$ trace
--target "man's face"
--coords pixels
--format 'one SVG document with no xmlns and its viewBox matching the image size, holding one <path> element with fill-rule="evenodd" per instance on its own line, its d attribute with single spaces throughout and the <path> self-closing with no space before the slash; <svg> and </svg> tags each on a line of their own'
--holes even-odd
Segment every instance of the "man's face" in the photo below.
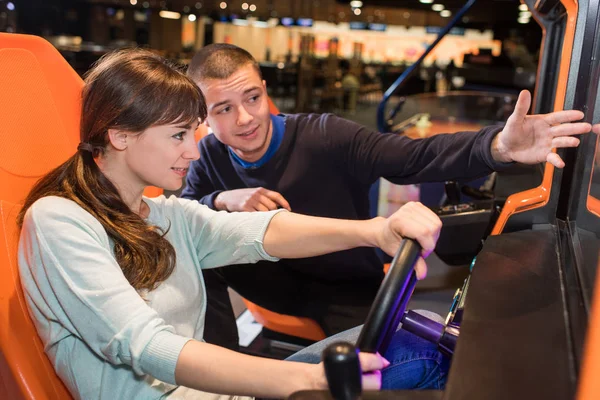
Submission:
<svg viewBox="0 0 600 400">
<path fill-rule="evenodd" d="M 269 108 L 265 83 L 261 79 L 253 65 L 249 64 L 240 68 L 227 79 L 208 79 L 196 82 L 200 87 L 206 99 L 208 110 L 206 122 L 220 142 L 228 146 L 242 159 L 249 162 L 254 162 L 260 159 L 266 152 L 270 143 L 272 132 Z"/>
</svg>

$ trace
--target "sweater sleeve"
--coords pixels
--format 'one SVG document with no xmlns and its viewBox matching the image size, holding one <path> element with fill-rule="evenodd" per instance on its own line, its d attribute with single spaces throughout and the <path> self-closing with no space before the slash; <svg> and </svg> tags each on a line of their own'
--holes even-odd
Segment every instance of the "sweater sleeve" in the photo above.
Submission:
<svg viewBox="0 0 600 400">
<path fill-rule="evenodd" d="M 207 166 L 205 160 L 207 155 L 201 156 L 200 159 L 192 162 L 186 178 L 186 184 L 181 193 L 181 197 L 192 200 L 197 200 L 200 204 L 204 204 L 212 209 L 216 209 L 214 205 L 214 201 L 217 195 L 224 190 L 218 190 L 213 184 L 207 171 Z M 202 146 L 202 140 L 199 144 L 201 154 L 206 152 L 205 151 Z"/>
<path fill-rule="evenodd" d="M 175 334 L 172 326 L 167 325 L 128 282 L 116 261 L 107 235 L 97 220 L 70 200 L 47 196 L 33 204 L 26 214 L 20 238 L 19 263 L 23 287 L 39 334 L 47 348 L 66 335 L 74 335 L 84 342 L 96 355 L 115 365 L 125 364 L 130 366 L 137 375 L 149 374 L 167 383 L 175 384 L 175 368 L 180 351 L 189 339 Z"/>
<path fill-rule="evenodd" d="M 448 180 L 471 179 L 486 175 L 497 169 L 501 169 L 512 164 L 495 162 L 491 154 L 491 144 L 494 137 L 502 130 L 502 126 L 487 127 L 477 132 L 461 132 L 453 134 L 441 134 L 425 139 L 414 140 L 402 135 L 376 132 L 352 122 L 333 116 L 328 116 L 324 126 L 324 132 L 337 132 L 341 134 L 324 134 L 324 139 L 330 154 L 337 154 L 339 158 L 335 161 L 346 167 L 349 173 L 363 183 L 372 183 L 381 176 L 397 184 L 407 184 L 427 182 L 436 182 Z"/>
<path fill-rule="evenodd" d="M 270 255 L 264 250 L 263 243 L 264 237 L 271 219 L 279 212 L 286 211 L 282 209 L 266 212 L 235 212 L 215 211 L 196 202 L 183 199 L 178 199 L 184 208 L 185 218 L 189 225 L 193 242 L 197 252 L 202 268 L 211 268 L 228 265 L 237 264 L 255 263 L 261 260 L 277 261 L 280 259 Z"/>
</svg>

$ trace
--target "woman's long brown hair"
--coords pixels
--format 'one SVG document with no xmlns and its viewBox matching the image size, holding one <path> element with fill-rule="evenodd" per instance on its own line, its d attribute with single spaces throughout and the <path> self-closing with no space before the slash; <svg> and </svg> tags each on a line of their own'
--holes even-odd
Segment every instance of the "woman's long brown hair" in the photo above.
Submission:
<svg viewBox="0 0 600 400">
<path fill-rule="evenodd" d="M 206 104 L 200 89 L 183 73 L 160 57 L 146 50 L 132 49 L 113 52 L 102 57 L 87 74 L 82 95 L 82 105 L 80 139 L 82 143 L 89 143 L 93 148 L 93 152 L 80 150 L 65 162 L 38 181 L 28 195 L 18 217 L 18 223 L 21 228 L 25 214 L 35 201 L 46 196 L 58 196 L 72 200 L 96 218 L 102 225 L 113 242 L 116 259 L 127 279 L 134 288 L 153 290 L 173 272 L 176 258 L 174 248 L 166 239 L 158 227 L 149 225 L 125 204 L 112 182 L 101 172 L 94 159 L 102 155 L 108 147 L 108 129 L 140 133 L 152 126 L 183 123 L 191 125 L 198 120 L 206 117 Z"/>
</svg>

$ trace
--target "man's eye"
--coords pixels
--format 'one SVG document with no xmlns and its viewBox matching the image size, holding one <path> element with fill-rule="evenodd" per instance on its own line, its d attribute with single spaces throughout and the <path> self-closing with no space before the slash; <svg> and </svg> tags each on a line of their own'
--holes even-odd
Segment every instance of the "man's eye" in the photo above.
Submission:
<svg viewBox="0 0 600 400">
<path fill-rule="evenodd" d="M 260 96 L 258 95 L 254 96 L 252 96 L 249 100 L 250 102 L 254 102 L 257 101 Z"/>
<path fill-rule="evenodd" d="M 178 140 L 183 140 L 183 136 L 185 135 L 185 132 L 180 132 L 172 136 L 174 138 Z"/>
<path fill-rule="evenodd" d="M 231 109 L 231 107 L 226 107 L 222 109 L 219 112 L 219 114 L 226 113 L 230 111 Z"/>
</svg>

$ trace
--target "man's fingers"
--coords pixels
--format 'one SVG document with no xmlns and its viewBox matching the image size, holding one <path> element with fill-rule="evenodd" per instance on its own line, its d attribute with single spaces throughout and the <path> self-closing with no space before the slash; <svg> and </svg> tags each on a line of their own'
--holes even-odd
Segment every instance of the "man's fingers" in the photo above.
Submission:
<svg viewBox="0 0 600 400">
<path fill-rule="evenodd" d="M 267 210 L 276 210 L 278 207 L 276 203 L 272 201 L 269 197 L 265 195 L 261 195 L 258 200 L 259 203 L 265 207 L 266 207 Z"/>
<path fill-rule="evenodd" d="M 266 206 L 261 203 L 257 203 L 254 207 L 255 210 L 258 211 L 269 211 L 269 210 Z"/>
<path fill-rule="evenodd" d="M 593 124 L 592 130 L 594 133 L 599 134 L 600 134 L 600 124 L 595 124 L 594 126 Z"/>
<path fill-rule="evenodd" d="M 528 112 L 531 105 L 531 95 L 528 90 L 524 90 L 520 92 L 520 93 L 516 103 L 514 111 L 512 115 L 519 120 L 524 119 Z"/>
<path fill-rule="evenodd" d="M 543 117 L 546 122 L 551 125 L 557 125 L 563 123 L 571 122 L 580 120 L 584 118 L 584 113 L 580 111 L 576 110 L 565 110 L 561 111 L 554 112 L 547 114 Z"/>
<path fill-rule="evenodd" d="M 579 123 L 573 123 L 556 125 L 551 128 L 551 132 L 554 137 L 575 135 L 582 134 L 590 132 L 591 128 L 591 124 L 583 122 Z"/>
<path fill-rule="evenodd" d="M 558 168 L 563 168 L 565 164 L 564 165 L 564 161 L 561 158 L 557 153 L 552 152 L 547 155 L 546 160 L 549 163 L 553 165 Z"/>
<path fill-rule="evenodd" d="M 552 148 L 556 148 L 577 147 L 581 141 L 577 138 L 573 137 L 557 137 L 552 140 Z"/>
<path fill-rule="evenodd" d="M 288 210 L 289 211 L 291 211 L 291 208 L 288 202 L 280 193 L 273 191 L 268 190 L 265 194 L 267 196 L 273 201 L 276 203 L 280 206 Z"/>
</svg>

